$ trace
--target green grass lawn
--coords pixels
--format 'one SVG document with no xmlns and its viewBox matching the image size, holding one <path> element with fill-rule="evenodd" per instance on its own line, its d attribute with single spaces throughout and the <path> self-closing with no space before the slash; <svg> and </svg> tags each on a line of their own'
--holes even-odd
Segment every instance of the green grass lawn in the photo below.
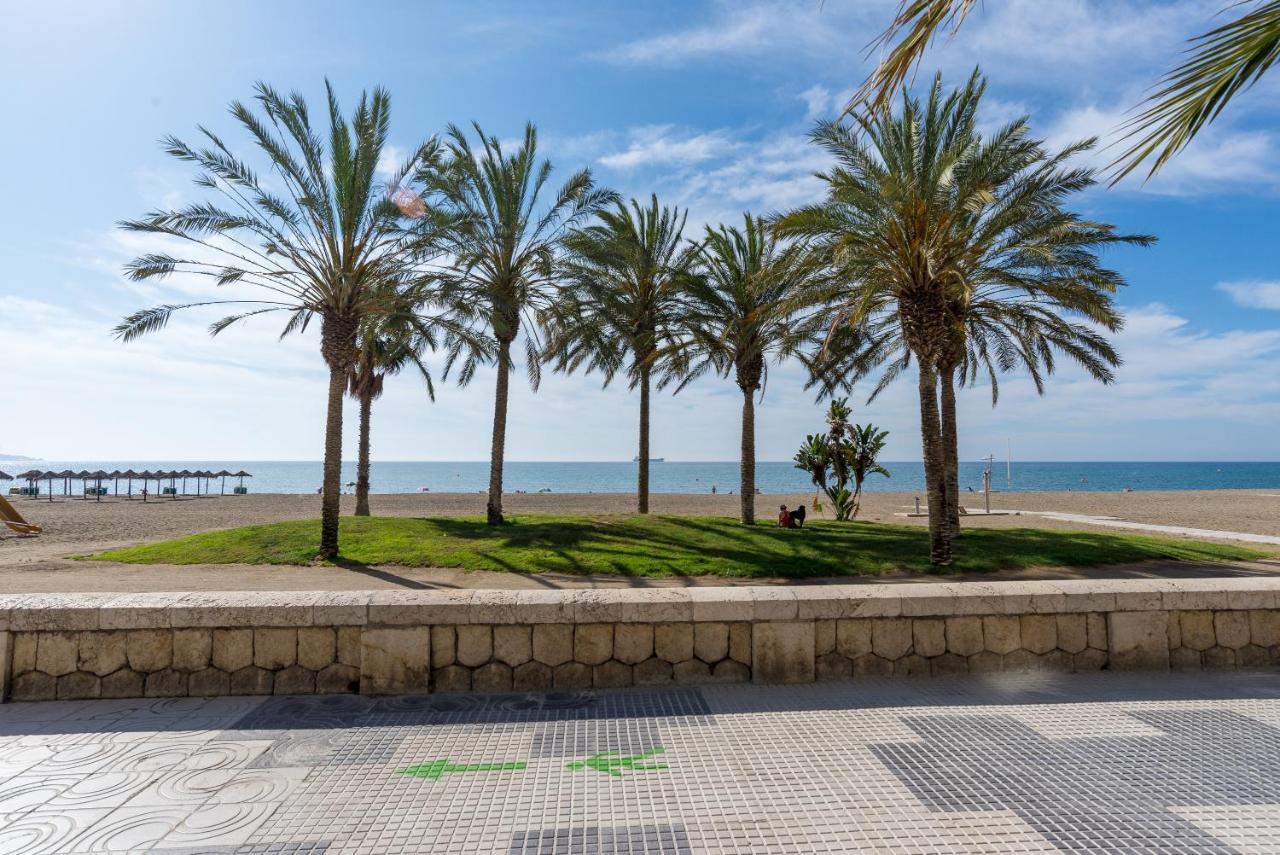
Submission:
<svg viewBox="0 0 1280 855">
<path fill-rule="evenodd" d="M 339 545 L 344 561 L 364 565 L 393 565 L 521 572 L 605 573 L 632 576 L 819 577 L 875 574 L 886 571 L 928 571 L 927 531 L 919 526 L 811 521 L 801 530 L 780 530 L 770 520 L 747 529 L 731 519 L 664 516 L 607 515 L 594 517 L 522 516 L 497 529 L 486 526 L 482 518 L 343 518 Z M 1158 559 L 1216 562 L 1257 558 L 1268 554 L 1239 546 L 1123 534 L 1027 529 L 970 529 L 958 540 L 954 571 L 982 571 L 1038 566 L 1084 566 Z M 315 560 L 320 521 L 304 520 L 210 532 L 158 543 L 104 552 L 90 558 L 141 564 L 310 564 Z"/>
</svg>

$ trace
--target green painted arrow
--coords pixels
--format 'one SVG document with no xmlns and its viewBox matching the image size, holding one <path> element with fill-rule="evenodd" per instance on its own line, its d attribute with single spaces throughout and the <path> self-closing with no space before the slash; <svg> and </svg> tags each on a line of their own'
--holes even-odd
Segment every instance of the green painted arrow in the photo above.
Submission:
<svg viewBox="0 0 1280 855">
<path fill-rule="evenodd" d="M 666 764 L 655 763 L 643 765 L 640 761 L 664 752 L 666 748 L 659 746 L 638 755 L 621 756 L 618 752 L 603 752 L 581 761 L 574 761 L 567 764 L 566 768 L 573 770 L 588 768 L 617 777 L 623 777 L 622 769 L 637 771 L 662 770 L 669 768 Z"/>
<path fill-rule="evenodd" d="M 421 778 L 438 779 L 447 773 L 458 772 L 517 771 L 526 769 L 528 764 L 522 761 L 497 763 L 455 764 L 446 758 L 401 769 L 399 773 Z"/>
</svg>

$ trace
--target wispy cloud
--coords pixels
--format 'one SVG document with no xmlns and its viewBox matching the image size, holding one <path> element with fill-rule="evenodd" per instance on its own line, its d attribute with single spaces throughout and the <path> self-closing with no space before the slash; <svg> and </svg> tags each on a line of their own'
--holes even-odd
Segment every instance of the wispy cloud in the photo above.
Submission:
<svg viewBox="0 0 1280 855">
<path fill-rule="evenodd" d="M 1280 281 L 1250 281 L 1246 282 L 1224 282 L 1217 285 L 1218 289 L 1230 295 L 1234 302 L 1244 307 L 1276 310 L 1280 310 Z"/>
<path fill-rule="evenodd" d="M 622 169 L 658 164 L 674 164 L 681 165 L 698 164 L 725 154 L 739 146 L 725 130 L 700 133 L 680 132 L 671 125 L 660 125 L 635 128 L 630 131 L 628 144 L 624 150 L 602 155 L 598 161 L 605 166 Z"/>
</svg>

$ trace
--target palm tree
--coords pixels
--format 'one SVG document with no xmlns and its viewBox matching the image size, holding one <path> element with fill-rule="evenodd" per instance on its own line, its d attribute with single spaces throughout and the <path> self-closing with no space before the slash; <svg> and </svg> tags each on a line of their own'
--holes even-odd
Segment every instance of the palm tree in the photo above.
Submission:
<svg viewBox="0 0 1280 855">
<path fill-rule="evenodd" d="M 448 162 L 440 169 L 427 169 L 421 174 L 434 200 L 451 216 L 446 244 L 454 262 L 440 275 L 444 290 L 442 301 L 455 322 L 481 330 L 491 341 L 497 367 L 487 517 L 489 525 L 502 524 L 502 482 L 512 345 L 524 328 L 527 366 L 532 387 L 537 388 L 541 365 L 536 319 L 556 299 L 556 259 L 564 234 L 603 205 L 616 201 L 615 193 L 595 187 L 589 168 L 572 174 L 548 203 L 542 195 L 553 168 L 548 160 L 538 161 L 536 128 L 527 123 L 520 146 L 508 154 L 495 136 L 486 136 L 477 123 L 473 125 L 481 147 L 476 151 L 462 129 L 451 125 L 447 131 Z M 456 336 L 449 336 L 445 375 L 467 345 Z M 480 358 L 472 351 L 463 360 L 460 382 L 469 382 Z"/>
<path fill-rule="evenodd" d="M 1086 220 L 1064 208 L 1066 198 L 1097 183 L 1094 170 L 1069 166 L 1070 158 L 1094 144 L 1088 140 L 1052 154 L 1031 136 L 1025 119 L 1016 120 L 984 140 L 977 132 L 974 118 L 985 84 L 976 71 L 963 88 L 944 95 L 940 78 L 935 78 L 926 103 L 905 95 L 898 115 L 883 107 L 867 122 L 862 139 L 842 123 L 820 122 L 811 137 L 835 158 L 836 167 L 821 176 L 829 187 L 826 201 L 785 214 L 776 225 L 781 235 L 802 239 L 831 273 L 806 299 L 826 306 L 829 350 L 809 367 L 848 375 L 850 383 L 883 366 L 885 370 L 871 397 L 915 363 L 929 508 L 932 562 L 943 565 L 951 561 L 951 540 L 958 525 L 958 471 L 954 389 L 958 378 L 972 382 L 981 370 L 994 381 L 997 373 L 1025 368 L 1042 392 L 1044 375 L 1053 371 L 1055 350 L 1065 353 L 1105 383 L 1119 357 L 1092 324 L 1114 333 L 1121 324 L 1111 296 L 1124 282 L 1119 274 L 1100 265 L 1098 251 L 1115 243 L 1149 244 L 1153 237 L 1117 234 L 1111 225 Z M 828 390 L 839 384 L 827 378 L 820 381 Z"/>
<path fill-rule="evenodd" d="M 1253 6 L 1232 20 L 1191 38 L 1187 58 L 1164 76 L 1125 127 L 1126 147 L 1113 163 L 1113 184 L 1151 158 L 1147 178 L 1152 177 L 1207 125 L 1217 118 L 1235 96 L 1254 85 L 1280 58 L 1280 0 L 1238 0 L 1227 7 Z M 975 0 L 901 0 L 895 18 L 872 46 L 888 45 L 898 39 L 845 108 L 849 112 L 866 103 L 874 109 L 887 104 L 918 66 L 927 48 L 943 28 L 957 31 L 975 4 Z"/>
<path fill-rule="evenodd" d="M 218 136 L 202 126 L 203 146 L 193 146 L 171 136 L 164 143 L 167 153 L 200 168 L 195 184 L 215 194 L 215 200 L 122 222 L 122 229 L 156 235 L 190 249 L 181 255 L 163 251 L 142 255 L 124 268 L 132 281 L 160 279 L 177 274 L 223 286 L 250 287 L 257 299 L 211 299 L 179 305 L 166 304 L 132 314 L 114 329 L 117 338 L 128 341 L 163 328 L 175 310 L 215 305 L 237 306 L 235 313 L 211 324 L 214 336 L 242 318 L 278 311 L 289 315 L 281 336 L 304 330 L 315 317 L 320 321 L 321 354 L 330 372 L 325 437 L 320 558 L 337 556 L 343 397 L 358 352 L 357 337 L 361 322 L 390 310 L 388 292 L 380 283 L 408 278 L 434 247 L 433 217 L 407 218 L 396 200 L 426 212 L 419 193 L 405 182 L 410 174 L 424 174 L 437 159 L 438 145 L 433 139 L 417 146 L 390 182 L 396 197 L 383 192 L 377 173 L 389 130 L 390 98 L 384 88 L 363 94 L 349 122 L 342 116 L 336 96 L 327 81 L 328 125 L 323 134 L 312 126 L 308 106 L 299 94 L 283 96 L 262 82 L 255 87 L 259 113 L 236 101 L 230 111 L 265 157 L 272 175 L 264 180 Z"/>
<path fill-rule="evenodd" d="M 762 219 L 745 213 L 743 227 L 708 227 L 694 259 L 694 275 L 686 282 L 680 308 L 681 327 L 677 338 L 657 351 L 659 357 L 670 360 L 670 372 L 660 383 L 660 388 L 673 379 L 677 384 L 676 392 L 709 370 L 719 376 L 733 376 L 742 394 L 740 465 L 741 520 L 744 525 L 754 525 L 755 465 L 755 395 L 765 387 L 769 360 L 779 361 L 793 354 L 808 341 L 801 326 L 793 323 L 796 313 L 791 296 L 802 286 L 807 274 L 795 247 L 781 245 Z"/>
<path fill-rule="evenodd" d="M 678 322 L 680 288 L 689 271 L 694 249 L 682 240 L 687 212 L 659 205 L 655 194 L 645 208 L 635 199 L 598 212 L 595 224 L 569 232 L 563 242 L 567 253 L 562 268 L 567 284 L 565 299 L 553 306 L 546 321 L 548 332 L 545 360 L 554 361 L 557 370 L 571 372 L 585 363 L 588 371 L 601 370 L 606 387 L 620 370 L 625 370 L 630 388 L 640 391 L 637 503 L 638 513 L 649 513 L 650 397 L 653 375 L 664 368 L 656 359 L 661 342 L 669 339 Z"/>
</svg>

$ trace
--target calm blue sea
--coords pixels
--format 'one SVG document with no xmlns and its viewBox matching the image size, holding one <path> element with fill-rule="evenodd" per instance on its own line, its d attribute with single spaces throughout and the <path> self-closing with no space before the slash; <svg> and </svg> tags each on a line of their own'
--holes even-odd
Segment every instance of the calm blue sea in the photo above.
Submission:
<svg viewBox="0 0 1280 855">
<path fill-rule="evenodd" d="M 1280 489 L 1280 462 L 1013 462 L 1010 472 L 1003 461 L 994 465 L 993 489 L 1004 491 L 1069 490 L 1118 491 L 1125 490 Z M 6 462 L 0 467 L 12 475 L 33 468 L 57 470 L 197 469 L 247 471 L 255 477 L 245 482 L 253 493 L 314 493 L 322 482 L 320 462 L 79 460 Z M 635 492 L 636 464 L 624 462 L 510 462 L 506 463 L 505 480 L 508 492 Z M 425 487 L 434 492 L 475 492 L 487 489 L 488 463 L 478 462 L 374 462 L 372 469 L 372 486 L 375 493 L 414 493 Z M 733 462 L 666 462 L 651 464 L 651 490 L 658 493 L 708 493 L 714 484 L 721 493 L 736 489 L 739 466 Z M 808 477 L 789 462 L 759 462 L 756 485 L 766 494 L 803 492 L 811 488 Z M 922 491 L 923 470 L 920 462 L 886 463 L 892 478 L 871 477 L 866 484 L 868 490 Z M 961 463 L 961 486 L 981 489 L 982 461 Z M 354 463 L 344 465 L 344 483 L 355 480 Z"/>
</svg>

